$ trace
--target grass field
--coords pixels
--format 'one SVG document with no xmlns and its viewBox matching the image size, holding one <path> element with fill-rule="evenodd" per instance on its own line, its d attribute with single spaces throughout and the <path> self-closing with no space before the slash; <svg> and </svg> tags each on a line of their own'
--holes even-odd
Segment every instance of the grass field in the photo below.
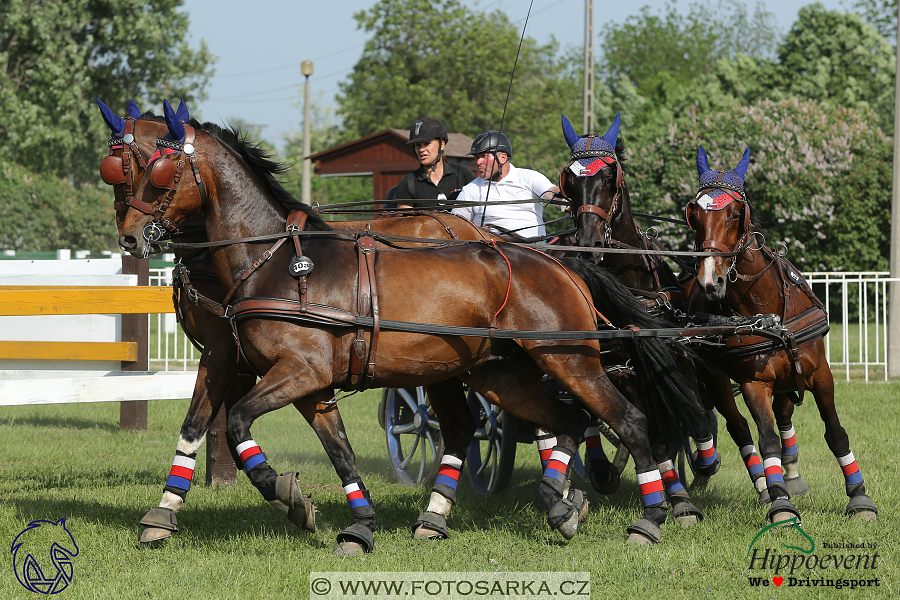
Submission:
<svg viewBox="0 0 900 600">
<path fill-rule="evenodd" d="M 74 581 L 56 597 L 75 599 L 189 598 L 206 599 L 306 598 L 310 571 L 511 571 L 590 572 L 592 598 L 895 598 L 900 596 L 900 523 L 895 497 L 900 493 L 895 466 L 900 450 L 900 383 L 838 383 L 838 407 L 870 493 L 881 512 L 875 523 L 846 520 L 843 478 L 822 437 L 823 427 L 810 397 L 794 416 L 801 454 L 801 469 L 812 493 L 794 500 L 818 555 L 864 552 L 860 550 L 825 550 L 823 544 L 877 543 L 878 567 L 867 571 L 797 571 L 797 577 L 879 578 L 879 587 L 862 589 L 751 587 L 747 577 L 773 578 L 775 569 L 748 569 L 747 549 L 766 522 L 734 445 L 727 436 L 719 442 L 724 464 L 707 488 L 693 494 L 695 504 L 706 510 L 706 521 L 688 530 L 667 522 L 661 544 L 648 548 L 625 545 L 625 527 L 639 517 L 639 495 L 631 463 L 618 492 L 609 499 L 596 494 L 584 480 L 575 483 L 587 491 L 592 509 L 575 538 L 567 543 L 549 529 L 536 490 L 540 469 L 535 446 L 520 444 L 511 488 L 501 497 L 481 498 L 461 484 L 460 499 L 449 520 L 451 539 L 443 542 L 413 542 L 408 527 L 427 503 L 428 488 L 407 488 L 394 483 L 382 433 L 375 419 L 378 391 L 349 397 L 340 404 L 362 475 L 372 493 L 379 519 L 375 553 L 361 557 L 333 557 L 334 535 L 352 521 L 338 479 L 314 435 L 292 407 L 262 417 L 253 429 L 254 435 L 278 471 L 298 470 L 302 489 L 312 493 L 319 511 L 317 534 L 302 533 L 264 502 L 241 473 L 237 485 L 211 488 L 195 484 L 179 517 L 180 533 L 156 549 L 138 545 L 139 520 L 159 499 L 187 402 L 150 402 L 149 430 L 137 433 L 120 432 L 116 403 L 0 408 L 0 532 L 7 548 L 31 520 L 64 518 L 81 551 L 74 561 Z M 0 570 L 0 599 L 35 597 L 17 582 L 9 553 Z M 754 547 L 795 554 L 781 545 L 803 542 L 795 530 L 768 530 Z M 203 460 L 199 460 L 195 481 L 204 481 Z"/>
</svg>

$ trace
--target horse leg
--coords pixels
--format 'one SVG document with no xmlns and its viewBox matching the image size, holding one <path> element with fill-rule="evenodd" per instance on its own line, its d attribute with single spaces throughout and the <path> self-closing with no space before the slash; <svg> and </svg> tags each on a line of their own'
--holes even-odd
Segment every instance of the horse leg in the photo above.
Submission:
<svg viewBox="0 0 900 600">
<path fill-rule="evenodd" d="M 531 360 L 524 361 L 514 359 L 488 363 L 465 374 L 464 380 L 489 401 L 518 418 L 535 423 L 543 428 L 556 433 L 556 440 L 545 467 L 538 492 L 548 512 L 548 524 L 567 540 L 575 536 L 579 522 L 587 515 L 588 503 L 582 491 L 572 488 L 566 490 L 568 471 L 588 421 L 587 416 L 581 409 L 551 397 L 541 383 L 541 373 Z"/>
<path fill-rule="evenodd" d="M 197 453 L 204 442 L 206 433 L 223 403 L 227 406 L 233 404 L 253 387 L 256 377 L 250 374 L 237 372 L 233 365 L 234 354 L 229 355 L 232 361 L 226 368 L 222 364 L 225 360 L 218 360 L 218 354 L 213 355 L 211 348 L 216 344 L 207 343 L 201 355 L 197 377 L 191 403 L 182 425 L 174 458 L 159 505 L 151 509 L 140 521 L 144 528 L 139 542 L 148 543 L 166 539 L 178 530 L 176 514 L 183 506 L 192 483 Z"/>
<path fill-rule="evenodd" d="M 376 514 L 368 491 L 356 468 L 355 456 L 346 433 L 337 405 L 325 403 L 332 397 L 331 389 L 326 389 L 295 402 L 295 407 L 304 417 L 316 433 L 335 469 L 340 479 L 352 513 L 354 523 L 339 533 L 337 539 L 336 555 L 354 555 L 373 551 L 374 546 L 374 532 L 376 525 Z M 300 527 L 309 531 L 315 531 L 314 507 L 311 501 L 307 501 L 291 511 L 286 504 L 282 508 L 288 515 L 289 519 Z M 298 485 L 295 495 L 300 494 Z"/>
<path fill-rule="evenodd" d="M 753 417 L 759 432 L 759 443 L 768 492 L 771 503 L 767 516 L 770 522 L 779 522 L 795 517 L 799 520 L 800 514 L 790 501 L 790 495 L 784 482 L 781 463 L 781 448 L 780 437 L 775 430 L 774 416 L 770 408 L 771 388 L 763 382 L 754 381 L 742 384 L 741 388 L 745 402 Z"/>
<path fill-rule="evenodd" d="M 283 358 L 275 363 L 258 383 L 228 412 L 227 439 L 232 452 L 237 454 L 243 469 L 252 483 L 267 501 L 277 501 L 287 506 L 290 512 L 295 512 L 297 521 L 304 523 L 313 510 L 306 496 L 301 493 L 295 473 L 278 474 L 269 464 L 259 445 L 252 438 L 250 427 L 259 416 L 293 403 L 314 427 L 328 452 L 340 449 L 345 454 L 344 460 L 353 455 L 348 443 L 341 443 L 342 426 L 331 428 L 327 425 L 339 419 L 337 411 L 322 412 L 317 419 L 314 413 L 318 403 L 330 395 L 330 382 L 316 381 L 315 377 L 298 377 L 297 373 L 327 373 L 325 366 Z M 341 474 L 344 490 L 354 512 L 354 518 L 359 520 L 338 535 L 338 544 L 348 541 L 358 543 L 366 552 L 374 549 L 374 538 L 368 524 L 374 525 L 374 513 L 367 490 L 361 480 L 352 476 L 355 470 L 352 466 Z M 351 459 L 347 464 L 355 465 Z"/>
<path fill-rule="evenodd" d="M 594 424 L 586 429 L 584 436 L 586 464 L 586 470 L 593 488 L 599 493 L 605 495 L 611 495 L 620 487 L 620 473 L 617 467 L 609 461 L 602 447 L 602 436 L 598 422 L 594 418 Z"/>
<path fill-rule="evenodd" d="M 874 520 L 877 516 L 877 508 L 867 494 L 862 475 L 849 444 L 849 437 L 841 425 L 835 408 L 833 375 L 824 360 L 824 350 L 822 350 L 819 364 L 826 366 L 818 368 L 813 374 L 811 390 L 825 426 L 825 440 L 844 474 L 846 492 L 850 500 L 844 513 L 848 516 Z"/>
<path fill-rule="evenodd" d="M 773 409 L 781 441 L 781 457 L 785 475 L 785 483 L 791 496 L 802 496 L 809 492 L 809 487 L 799 472 L 799 449 L 797 444 L 796 435 L 792 422 L 792 417 L 794 410 L 794 404 L 789 395 L 785 393 L 774 393 Z"/>
<path fill-rule="evenodd" d="M 428 397 L 440 425 L 441 433 L 445 448 L 432 490 L 428 506 L 419 516 L 413 526 L 413 539 L 447 539 L 449 535 L 446 520 L 457 499 L 457 487 L 469 445 L 474 435 L 476 423 L 466 403 L 461 381 L 456 377 L 444 381 L 426 386 Z"/>
</svg>

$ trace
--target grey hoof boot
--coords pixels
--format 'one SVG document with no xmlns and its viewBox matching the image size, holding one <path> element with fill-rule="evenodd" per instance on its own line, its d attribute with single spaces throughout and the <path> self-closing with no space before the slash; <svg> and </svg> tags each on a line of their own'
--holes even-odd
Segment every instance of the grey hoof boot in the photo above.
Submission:
<svg viewBox="0 0 900 600">
<path fill-rule="evenodd" d="M 374 551 L 374 537 L 372 531 L 366 526 L 359 523 L 355 523 L 338 534 L 336 539 L 338 544 L 334 554 L 338 556 L 348 556 L 368 553 Z"/>
<path fill-rule="evenodd" d="M 767 517 L 770 523 L 788 522 L 795 518 L 797 526 L 801 524 L 799 512 L 789 500 L 783 498 L 779 498 L 772 502 L 768 512 Z"/>
<path fill-rule="evenodd" d="M 311 532 L 316 532 L 315 515 L 315 508 L 309 495 L 304 495 L 300 490 L 295 471 L 277 476 L 275 483 L 275 494 L 288 508 L 288 519 L 301 529 Z"/>
<path fill-rule="evenodd" d="M 449 535 L 445 517 L 437 513 L 425 511 L 421 513 L 416 521 L 413 525 L 413 538 L 418 540 L 425 539 L 435 540 L 448 539 Z"/>
<path fill-rule="evenodd" d="M 701 510 L 691 503 L 689 499 L 674 496 L 669 498 L 673 504 L 672 513 L 672 517 L 685 528 L 689 527 L 704 520 L 704 515 Z"/>
<path fill-rule="evenodd" d="M 801 475 L 798 475 L 797 477 L 784 479 L 787 490 L 791 497 L 806 495 L 809 491 L 809 487 Z"/>
<path fill-rule="evenodd" d="M 858 494 L 850 499 L 845 512 L 845 515 L 851 518 L 860 518 L 869 521 L 876 520 L 878 512 L 877 508 L 868 496 L 864 494 Z"/>
<path fill-rule="evenodd" d="M 149 543 L 163 540 L 171 537 L 174 532 L 178 531 L 176 515 L 172 509 L 160 507 L 154 507 L 144 516 L 140 522 L 145 528 L 141 535 L 140 540 L 141 543 Z"/>
<path fill-rule="evenodd" d="M 579 514 L 583 512 L 586 514 L 586 501 L 583 501 L 581 505 L 576 505 L 570 498 L 577 495 L 570 490 L 569 497 L 560 500 L 552 507 L 548 513 L 548 523 L 552 529 L 556 530 L 567 540 L 571 539 L 576 535 L 579 522 Z M 583 493 L 579 490 L 574 490 L 580 493 L 580 498 L 584 500 Z"/>
<path fill-rule="evenodd" d="M 657 524 L 645 518 L 643 518 L 629 526 L 626 530 L 629 534 L 627 542 L 645 546 L 660 542 L 661 538 L 661 529 Z"/>
</svg>

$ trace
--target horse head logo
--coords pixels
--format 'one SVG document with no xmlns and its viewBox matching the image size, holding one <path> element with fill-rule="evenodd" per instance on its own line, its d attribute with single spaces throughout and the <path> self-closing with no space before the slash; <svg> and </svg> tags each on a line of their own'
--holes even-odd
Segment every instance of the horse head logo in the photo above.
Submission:
<svg viewBox="0 0 900 600">
<path fill-rule="evenodd" d="M 79 549 L 73 537 L 66 527 L 64 518 L 57 521 L 38 520 L 32 522 L 16 536 L 11 547 L 15 574 L 21 585 L 30 591 L 43 594 L 56 594 L 67 588 L 74 574 L 73 558 L 78 555 Z"/>
</svg>

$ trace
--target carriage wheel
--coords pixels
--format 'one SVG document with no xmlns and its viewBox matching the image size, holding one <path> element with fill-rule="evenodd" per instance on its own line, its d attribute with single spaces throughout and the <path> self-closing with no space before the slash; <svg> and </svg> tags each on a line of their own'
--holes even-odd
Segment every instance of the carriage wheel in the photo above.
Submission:
<svg viewBox="0 0 900 600">
<path fill-rule="evenodd" d="M 474 438 L 469 446 L 466 463 L 473 488 L 478 495 L 496 495 L 501 493 L 508 487 L 514 465 L 518 438 L 519 420 L 513 416 L 490 404 L 479 394 L 473 390 L 469 390 L 467 396 L 469 407 L 475 417 L 477 427 Z"/>
<path fill-rule="evenodd" d="M 384 424 L 388 451 L 395 475 L 401 483 L 411 486 L 431 483 L 437 471 L 444 449 L 437 420 L 423 387 L 416 388 L 387 388 L 383 390 L 382 400 L 379 406 L 379 422 Z"/>
</svg>

